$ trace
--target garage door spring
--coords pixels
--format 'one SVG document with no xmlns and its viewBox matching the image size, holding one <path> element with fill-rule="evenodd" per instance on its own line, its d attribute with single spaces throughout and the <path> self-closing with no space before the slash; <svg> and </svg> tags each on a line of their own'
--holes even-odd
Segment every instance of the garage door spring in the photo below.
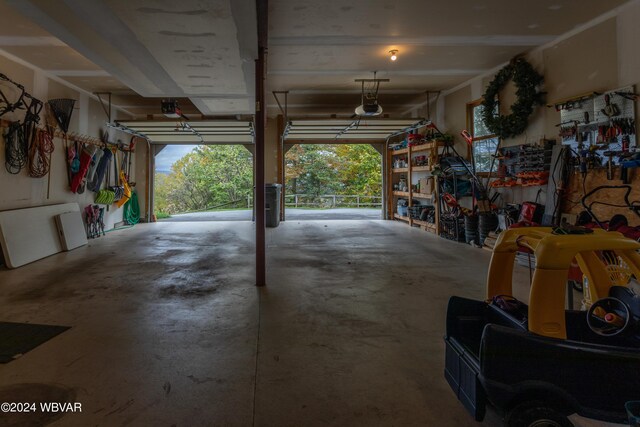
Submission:
<svg viewBox="0 0 640 427">
<path fill-rule="evenodd" d="M 4 134 L 5 144 L 5 167 L 8 172 L 12 174 L 17 174 L 27 165 L 28 157 L 28 144 L 24 136 L 23 127 L 21 123 L 19 121 L 10 123 L 6 133 Z"/>
<path fill-rule="evenodd" d="M 50 133 L 42 130 L 37 130 L 35 139 L 31 145 L 29 152 L 29 175 L 34 178 L 40 178 L 45 176 L 49 173 L 50 167 L 51 156 L 55 148 L 52 137 Z"/>
</svg>

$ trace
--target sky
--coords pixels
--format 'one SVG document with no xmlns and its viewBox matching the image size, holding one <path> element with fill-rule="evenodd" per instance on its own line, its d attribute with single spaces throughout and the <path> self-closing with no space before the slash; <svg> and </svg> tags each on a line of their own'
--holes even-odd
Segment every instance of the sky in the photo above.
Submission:
<svg viewBox="0 0 640 427">
<path fill-rule="evenodd" d="M 160 172 L 169 173 L 171 170 L 171 165 L 198 146 L 196 145 L 168 145 L 156 156 L 155 161 L 155 168 L 156 172 Z"/>
</svg>

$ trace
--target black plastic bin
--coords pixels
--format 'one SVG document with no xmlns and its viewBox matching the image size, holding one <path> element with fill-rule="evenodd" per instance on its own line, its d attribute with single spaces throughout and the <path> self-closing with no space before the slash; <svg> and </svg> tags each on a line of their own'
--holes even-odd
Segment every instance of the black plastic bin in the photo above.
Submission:
<svg viewBox="0 0 640 427">
<path fill-rule="evenodd" d="M 265 185 L 265 197 L 266 219 L 266 227 L 278 227 L 280 220 L 280 210 L 281 184 L 273 184 L 269 183 Z"/>
</svg>

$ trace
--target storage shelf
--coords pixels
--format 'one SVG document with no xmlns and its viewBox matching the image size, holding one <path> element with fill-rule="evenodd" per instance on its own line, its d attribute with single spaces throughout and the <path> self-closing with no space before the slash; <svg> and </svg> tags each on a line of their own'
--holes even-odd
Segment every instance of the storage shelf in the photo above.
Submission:
<svg viewBox="0 0 640 427">
<path fill-rule="evenodd" d="M 437 234 L 437 228 L 435 224 L 415 219 L 411 219 L 412 225 L 416 225 L 420 226 L 420 228 L 424 230 L 432 233 Z"/>
<path fill-rule="evenodd" d="M 408 222 L 410 222 L 410 218 L 405 216 L 401 216 L 400 214 L 396 213 L 394 213 L 394 218 L 400 220 Z"/>
<path fill-rule="evenodd" d="M 422 171 L 429 172 L 433 170 L 433 167 L 431 166 L 413 166 L 412 169 L 413 172 L 418 172 Z"/>
<path fill-rule="evenodd" d="M 410 186 L 418 184 L 420 178 L 429 178 L 429 173 L 434 170 L 434 165 L 424 165 L 425 162 L 420 161 L 421 166 L 414 166 L 410 164 L 404 168 L 392 168 L 395 160 L 407 156 L 409 163 L 417 161 L 416 155 L 432 159 L 437 163 L 440 153 L 439 147 L 446 145 L 436 140 L 432 140 L 420 145 L 407 147 L 399 150 L 387 150 L 386 157 L 387 163 L 385 189 L 388 219 L 401 221 L 410 226 L 415 226 L 432 233 L 439 235 L 439 226 L 440 206 L 434 202 L 439 198 L 437 185 L 433 190 L 433 194 L 428 194 L 412 191 Z M 407 198 L 412 205 L 415 198 L 416 203 L 433 204 L 435 211 L 435 224 L 429 223 L 398 214 L 396 204 L 398 197 Z M 407 183 L 409 187 L 408 191 L 401 192 L 393 189 L 393 184 L 399 179 L 397 174 L 406 174 Z"/>
<path fill-rule="evenodd" d="M 402 148 L 404 149 L 396 150 L 390 150 L 390 151 L 392 155 L 397 155 L 406 154 L 410 151 L 409 150 L 408 148 Z"/>
<path fill-rule="evenodd" d="M 438 227 L 434 224 L 430 222 L 425 221 L 421 221 L 418 219 L 412 219 L 411 221 L 411 225 L 416 225 L 418 226 L 425 231 L 427 231 L 431 233 L 438 234 Z"/>
<path fill-rule="evenodd" d="M 411 194 L 413 198 L 424 199 L 429 199 L 429 200 L 433 199 L 433 194 L 424 194 L 415 192 Z"/>
<path fill-rule="evenodd" d="M 415 153 L 415 152 L 428 151 L 432 149 L 433 147 L 433 143 L 427 143 L 420 145 L 411 147 L 411 151 Z"/>
<path fill-rule="evenodd" d="M 433 224 L 428 224 L 428 225 L 423 227 L 424 230 L 428 232 L 430 232 L 437 235 L 438 233 L 437 227 Z"/>
</svg>

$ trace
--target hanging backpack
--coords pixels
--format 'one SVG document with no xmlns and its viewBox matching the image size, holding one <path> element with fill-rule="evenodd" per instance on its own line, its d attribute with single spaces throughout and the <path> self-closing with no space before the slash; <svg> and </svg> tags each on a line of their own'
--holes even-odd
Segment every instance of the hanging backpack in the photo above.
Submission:
<svg viewBox="0 0 640 427">
<path fill-rule="evenodd" d="M 94 178 L 99 164 L 102 157 L 104 153 L 102 149 L 97 149 L 95 152 L 89 167 L 86 177 L 87 186 L 91 189 L 90 186 Z"/>
<path fill-rule="evenodd" d="M 107 147 L 102 150 L 102 155 L 99 162 L 95 172 L 92 180 L 89 182 L 88 187 L 90 190 L 97 193 L 101 190 L 104 179 L 106 173 L 109 168 L 112 155 L 111 151 Z"/>
</svg>

